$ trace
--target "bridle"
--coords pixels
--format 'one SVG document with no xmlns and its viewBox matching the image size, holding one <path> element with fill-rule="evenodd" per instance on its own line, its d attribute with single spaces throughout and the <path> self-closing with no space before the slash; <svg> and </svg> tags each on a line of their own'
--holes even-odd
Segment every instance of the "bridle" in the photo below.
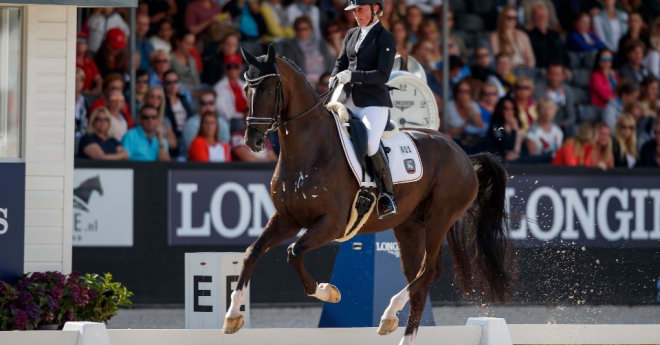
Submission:
<svg viewBox="0 0 660 345">
<path fill-rule="evenodd" d="M 250 115 L 246 119 L 248 126 L 258 131 L 265 137 L 270 133 L 275 131 L 280 127 L 285 126 L 289 123 L 310 113 L 324 102 L 321 99 L 313 106 L 305 112 L 301 113 L 286 121 L 282 121 L 282 106 L 284 102 L 284 97 L 281 78 L 276 63 L 275 64 L 275 73 L 264 75 L 253 79 L 249 79 L 246 72 L 244 75 L 247 86 L 255 91 L 268 78 L 274 77 L 277 78 L 276 95 L 276 100 L 273 111 L 271 113 L 271 117 L 258 117 L 252 116 L 253 107 L 250 107 Z M 264 133 L 254 125 L 265 124 L 269 125 L 269 127 Z M 322 95 L 322 97 L 330 93 L 335 89 L 332 89 Z M 275 119 L 272 114 L 277 110 L 277 115 Z"/>
</svg>

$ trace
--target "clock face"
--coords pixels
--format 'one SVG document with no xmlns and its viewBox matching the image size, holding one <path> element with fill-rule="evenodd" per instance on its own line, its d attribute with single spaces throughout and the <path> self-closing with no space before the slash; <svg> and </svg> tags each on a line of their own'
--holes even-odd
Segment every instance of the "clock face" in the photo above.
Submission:
<svg viewBox="0 0 660 345">
<path fill-rule="evenodd" d="M 433 94 L 430 88 L 420 79 L 411 75 L 397 75 L 390 79 L 387 85 L 398 88 L 398 90 L 391 90 L 390 95 L 393 105 L 391 109 L 391 120 L 401 127 L 414 128 L 424 128 L 438 130 L 439 126 L 439 117 L 438 108 Z"/>
</svg>

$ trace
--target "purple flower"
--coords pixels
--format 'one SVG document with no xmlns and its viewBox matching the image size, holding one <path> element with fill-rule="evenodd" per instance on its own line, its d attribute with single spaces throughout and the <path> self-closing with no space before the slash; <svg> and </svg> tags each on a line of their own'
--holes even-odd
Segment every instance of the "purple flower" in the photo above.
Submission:
<svg viewBox="0 0 660 345">
<path fill-rule="evenodd" d="M 4 284 L 6 284 L 6 282 L 0 280 L 0 295 L 4 296 L 8 294 L 8 292 L 6 288 L 5 290 Z"/>
<path fill-rule="evenodd" d="M 50 311 L 46 313 L 42 316 L 43 321 L 48 322 L 50 322 L 54 320 L 54 313 L 51 311 Z"/>
<path fill-rule="evenodd" d="M 45 290 L 43 286 L 41 285 L 39 285 L 36 287 L 36 291 L 41 294 L 44 294 L 45 292 Z"/>
<path fill-rule="evenodd" d="M 32 302 L 32 295 L 27 291 L 20 291 L 18 294 L 17 298 L 17 302 L 23 305 L 27 305 L 31 300 Z"/>
<path fill-rule="evenodd" d="M 75 319 L 75 314 L 73 309 L 67 312 L 65 316 L 66 321 L 74 321 Z"/>
<path fill-rule="evenodd" d="M 66 285 L 66 277 L 63 275 L 58 273 L 54 273 L 53 275 L 55 283 L 57 287 L 64 288 Z"/>
<path fill-rule="evenodd" d="M 57 300 L 53 297 L 49 295 L 50 296 L 46 296 L 47 302 L 47 308 L 51 310 L 52 311 L 56 311 L 59 309 L 59 305 Z"/>
<path fill-rule="evenodd" d="M 17 330 L 23 330 L 26 328 L 28 321 L 28 316 L 23 310 L 17 309 L 13 311 L 15 312 L 14 322 L 14 329 Z"/>
<path fill-rule="evenodd" d="M 30 321 L 37 321 L 41 313 L 41 311 L 38 305 L 34 303 L 30 303 L 25 309 L 25 311 Z"/>
<path fill-rule="evenodd" d="M 50 296 L 57 300 L 61 299 L 63 295 L 63 292 L 62 287 L 58 286 L 54 286 L 54 287 L 50 289 Z"/>
<path fill-rule="evenodd" d="M 74 285 L 69 286 L 69 297 L 74 301 L 80 298 L 80 292 L 81 294 L 80 288 L 79 286 L 74 284 Z"/>
<path fill-rule="evenodd" d="M 31 274 L 31 278 L 35 279 L 36 280 L 45 280 L 47 278 L 46 275 L 46 274 L 39 272 L 35 272 Z"/>
<path fill-rule="evenodd" d="M 91 299 L 95 299 L 98 295 L 96 291 L 94 290 L 89 290 L 88 293 L 89 298 Z"/>
<path fill-rule="evenodd" d="M 30 278 L 22 278 L 18 280 L 15 285 L 17 289 L 21 290 L 30 287 L 33 283 L 34 285 L 34 279 Z"/>
</svg>

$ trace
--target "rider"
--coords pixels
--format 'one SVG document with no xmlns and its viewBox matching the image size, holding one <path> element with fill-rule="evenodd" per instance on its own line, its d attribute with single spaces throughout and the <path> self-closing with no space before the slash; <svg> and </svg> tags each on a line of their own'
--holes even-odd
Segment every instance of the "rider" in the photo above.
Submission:
<svg viewBox="0 0 660 345">
<path fill-rule="evenodd" d="M 367 153 L 372 163 L 376 177 L 380 185 L 378 202 L 382 207 L 381 219 L 397 213 L 397 205 L 393 192 L 393 183 L 385 152 L 380 146 L 380 140 L 387 124 L 389 108 L 393 107 L 387 84 L 392 70 L 396 51 L 396 42 L 392 34 L 384 28 L 378 19 L 383 14 L 384 0 L 350 0 L 345 11 L 352 11 L 359 27 L 349 30 L 344 40 L 341 53 L 336 62 L 330 82 L 330 86 L 336 81 L 344 85 L 338 101 L 343 103 L 356 117 L 360 118 L 365 125 L 368 133 L 368 142 Z"/>
</svg>

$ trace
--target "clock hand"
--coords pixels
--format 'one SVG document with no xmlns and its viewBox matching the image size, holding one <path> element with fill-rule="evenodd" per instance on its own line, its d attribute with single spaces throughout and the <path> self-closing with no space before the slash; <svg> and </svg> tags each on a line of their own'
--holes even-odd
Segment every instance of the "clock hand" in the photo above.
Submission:
<svg viewBox="0 0 660 345">
<path fill-rule="evenodd" d="M 402 126 L 406 126 L 404 125 L 408 124 L 416 126 L 424 126 L 428 125 L 428 121 L 429 120 L 424 121 L 427 122 L 426 124 L 416 123 L 418 122 L 407 121 L 403 118 L 401 118 L 400 121 L 399 121 Z"/>
</svg>

